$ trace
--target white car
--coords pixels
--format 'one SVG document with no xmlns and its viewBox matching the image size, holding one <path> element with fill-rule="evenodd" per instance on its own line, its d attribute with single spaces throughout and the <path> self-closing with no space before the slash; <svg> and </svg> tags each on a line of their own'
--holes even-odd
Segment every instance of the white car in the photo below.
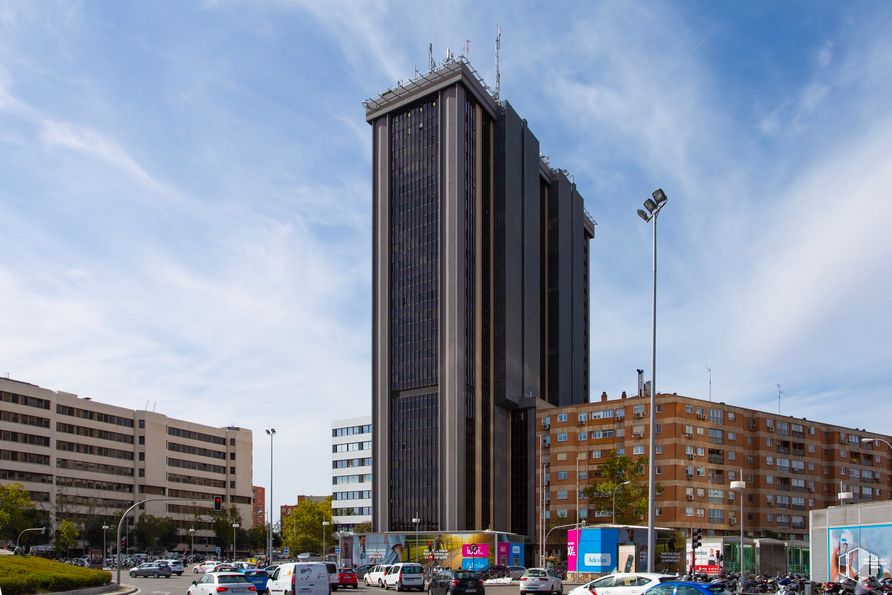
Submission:
<svg viewBox="0 0 892 595">
<path fill-rule="evenodd" d="M 199 579 L 193 581 L 187 592 L 187 595 L 216 595 L 224 591 L 228 595 L 256 595 L 256 588 L 243 574 L 234 572 L 228 573 L 209 573 L 204 575 Z"/>
<path fill-rule="evenodd" d="M 554 569 L 534 568 L 528 568 L 524 573 L 519 580 L 519 591 L 521 595 L 531 592 L 547 592 L 553 595 L 561 595 L 562 591 L 562 582 L 559 576 Z"/>
<path fill-rule="evenodd" d="M 420 563 L 398 563 L 393 565 L 384 577 L 384 589 L 395 588 L 398 592 L 407 589 L 416 589 L 420 591 L 424 590 L 424 570 Z"/>
<path fill-rule="evenodd" d="M 641 572 L 643 573 L 618 573 L 607 575 L 575 588 L 567 595 L 641 595 L 650 588 L 662 582 L 669 580 L 676 580 L 674 576 L 662 574 Z"/>
<path fill-rule="evenodd" d="M 364 580 L 367 586 L 376 586 L 383 587 L 384 585 L 383 579 L 388 570 L 390 569 L 391 565 L 377 565 L 366 574 Z"/>
<path fill-rule="evenodd" d="M 162 559 L 155 562 L 166 563 L 170 568 L 173 573 L 181 577 L 185 570 L 183 563 L 179 560 L 175 559 Z"/>
<path fill-rule="evenodd" d="M 222 563 L 218 561 L 206 561 L 200 564 L 196 564 L 193 568 L 193 573 L 198 574 L 205 574 L 218 565 Z"/>
</svg>

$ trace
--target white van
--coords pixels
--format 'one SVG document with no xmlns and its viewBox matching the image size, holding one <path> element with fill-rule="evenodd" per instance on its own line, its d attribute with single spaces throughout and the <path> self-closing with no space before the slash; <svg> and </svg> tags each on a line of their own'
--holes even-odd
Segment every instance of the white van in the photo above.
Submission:
<svg viewBox="0 0 892 595">
<path fill-rule="evenodd" d="M 280 564 L 274 571 L 268 580 L 267 589 L 270 595 L 330 595 L 330 587 L 328 569 L 324 563 L 318 562 L 292 562 Z"/>
</svg>

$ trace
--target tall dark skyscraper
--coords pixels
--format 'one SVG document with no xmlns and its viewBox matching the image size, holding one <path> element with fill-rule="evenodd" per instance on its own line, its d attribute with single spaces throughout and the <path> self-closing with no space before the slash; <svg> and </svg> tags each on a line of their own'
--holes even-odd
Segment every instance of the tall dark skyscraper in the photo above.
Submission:
<svg viewBox="0 0 892 595">
<path fill-rule="evenodd" d="M 411 531 L 416 517 L 422 530 L 498 530 L 530 535 L 535 528 L 535 407 L 540 398 L 557 406 L 587 402 L 589 390 L 589 242 L 594 236 L 594 223 L 584 209 L 583 200 L 565 171 L 554 169 L 540 156 L 538 140 L 508 102 L 498 102 L 464 60 L 454 60 L 365 102 L 367 120 L 373 129 L 373 507 L 374 526 L 377 531 Z"/>
</svg>

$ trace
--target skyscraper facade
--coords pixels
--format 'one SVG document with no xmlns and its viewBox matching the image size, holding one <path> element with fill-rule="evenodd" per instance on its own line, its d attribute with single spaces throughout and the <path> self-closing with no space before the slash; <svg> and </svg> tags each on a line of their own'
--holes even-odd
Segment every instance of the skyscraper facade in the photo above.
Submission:
<svg viewBox="0 0 892 595">
<path fill-rule="evenodd" d="M 565 171 L 552 168 L 540 154 L 538 140 L 508 102 L 499 102 L 465 60 L 451 60 L 364 103 L 373 138 L 373 436 L 373 524 L 378 531 L 492 529 L 529 535 L 534 526 L 535 405 L 542 400 L 558 406 L 587 402 L 589 357 L 588 310 L 589 241 L 594 237 L 594 222 L 584 209 L 582 198 Z"/>
</svg>

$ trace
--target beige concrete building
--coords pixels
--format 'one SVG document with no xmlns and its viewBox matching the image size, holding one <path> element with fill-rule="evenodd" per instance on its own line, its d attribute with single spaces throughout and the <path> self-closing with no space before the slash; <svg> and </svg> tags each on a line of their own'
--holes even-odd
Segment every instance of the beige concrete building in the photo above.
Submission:
<svg viewBox="0 0 892 595">
<path fill-rule="evenodd" d="M 704 536 L 739 535 L 740 494 L 730 489 L 730 482 L 743 478 L 746 483 L 743 509 L 745 534 L 757 537 L 768 531 L 788 540 L 808 540 L 808 511 L 839 504 L 838 493 L 853 492 L 856 503 L 886 500 L 892 495 L 892 450 L 863 442 L 863 438 L 891 439 L 887 436 L 822 422 L 670 394 L 658 394 L 656 402 L 656 478 L 663 490 L 656 500 L 656 524 L 661 527 L 702 529 Z M 634 397 L 609 399 L 605 393 L 598 402 L 564 407 L 539 406 L 536 411 L 540 447 L 537 453 L 537 519 L 548 527 L 586 519 L 589 524 L 610 522 L 611 510 L 594 510 L 581 493 L 577 518 L 576 491 L 598 481 L 598 466 L 609 458 L 613 450 L 631 457 L 645 457 L 650 433 L 648 398 Z"/>
<path fill-rule="evenodd" d="M 139 512 L 172 519 L 184 535 L 194 527 L 196 550 L 201 550 L 206 540 L 213 546 L 210 518 L 214 496 L 222 496 L 225 506 L 234 505 L 242 516 L 244 526 L 249 527 L 252 519 L 252 431 L 239 427 L 216 428 L 171 418 L 163 414 L 108 405 L 69 393 L 45 389 L 29 383 L 0 378 L 0 482 L 22 482 L 37 507 L 45 511 L 53 527 L 63 518 L 79 523 L 98 517 L 108 521 L 136 502 L 150 497 L 195 498 L 198 502 L 159 501 L 146 503 Z"/>
</svg>

